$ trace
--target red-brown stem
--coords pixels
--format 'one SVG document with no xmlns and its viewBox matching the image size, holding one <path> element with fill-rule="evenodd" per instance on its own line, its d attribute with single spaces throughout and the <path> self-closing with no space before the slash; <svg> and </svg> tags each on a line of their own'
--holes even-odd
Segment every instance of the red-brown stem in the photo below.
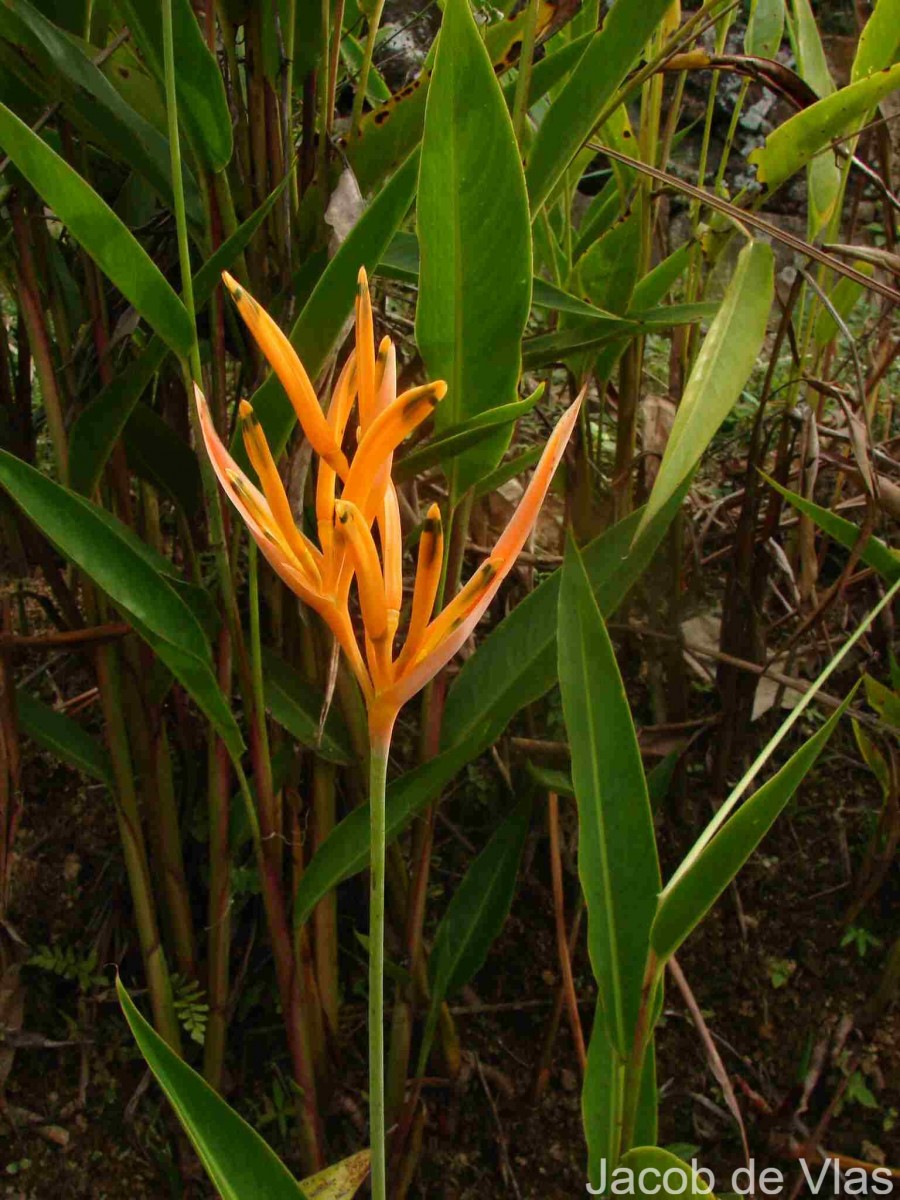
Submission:
<svg viewBox="0 0 900 1200">
<path fill-rule="evenodd" d="M 0 650 L 0 918 L 4 917 L 7 905 L 12 851 L 22 805 L 20 782 L 21 778 L 21 765 L 15 697 L 14 680 L 8 654 Z M 9 628 L 10 622 L 9 600 L 4 603 L 4 628 Z"/>
<path fill-rule="evenodd" d="M 319 994 L 331 1038 L 337 1035 L 339 1008 L 337 922 L 336 896 L 333 889 L 317 906 L 313 915 L 316 973 Z M 312 850 L 314 854 L 334 828 L 335 819 L 335 776 L 334 767 L 317 757 L 314 762 L 312 774 L 313 806 L 314 818 Z"/>
<path fill-rule="evenodd" d="M 580 1068 L 583 1074 L 586 1068 L 587 1058 L 584 1037 L 580 1019 L 569 952 L 565 916 L 559 829 L 559 801 L 556 793 L 550 792 L 548 796 L 548 823 L 550 847 L 550 857 L 557 945 L 566 1008 Z"/>
<path fill-rule="evenodd" d="M 259 863 L 263 896 L 276 971 L 277 982 L 285 1023 L 294 1076 L 300 1090 L 298 1101 L 300 1114 L 301 1152 L 305 1171 L 312 1172 L 320 1170 L 324 1165 L 323 1133 L 317 1103 L 317 1091 L 308 1038 L 303 1019 L 300 977 L 296 967 L 281 878 L 275 874 L 264 852 Z"/>
<path fill-rule="evenodd" d="M 102 645 L 96 652 L 97 677 L 105 719 L 107 740 L 115 783 L 114 799 L 138 934 L 156 1028 L 174 1050 L 180 1053 L 181 1045 L 180 1030 L 173 1006 L 170 980 L 161 943 L 145 842 L 140 820 L 137 796 L 124 717 L 116 647 Z"/>
<path fill-rule="evenodd" d="M 654 952 L 650 949 L 643 981 L 640 1004 L 632 1048 L 625 1065 L 622 1096 L 622 1119 L 619 1144 L 619 1157 L 632 1148 L 636 1126 L 642 1079 L 646 1053 L 652 1033 L 651 1012 L 660 976 L 660 965 Z"/>
<path fill-rule="evenodd" d="M 321 1093 L 327 1093 L 331 1085 L 331 1074 L 328 1060 L 324 1018 L 316 976 L 309 925 L 294 925 L 294 957 L 300 973 L 301 1004 L 313 1069 Z M 304 840 L 301 820 L 302 816 L 299 796 L 289 788 L 289 805 L 295 890 L 299 885 L 304 869 Z"/>
<path fill-rule="evenodd" d="M 11 207 L 17 250 L 15 269 L 17 293 L 39 381 L 58 474 L 62 483 L 68 482 L 68 450 L 61 396 L 57 383 L 51 343 L 44 315 L 32 252 L 32 237 L 28 221 L 20 200 L 14 197 Z"/>
<path fill-rule="evenodd" d="M 561 983 L 558 988 L 553 1008 L 547 1022 L 540 1055 L 535 1069 L 532 1087 L 532 1104 L 538 1103 L 549 1081 L 555 1043 L 566 999 L 565 985 Z M 570 958 L 577 944 L 585 907 L 583 894 L 579 893 L 567 939 L 567 947 Z"/>
</svg>

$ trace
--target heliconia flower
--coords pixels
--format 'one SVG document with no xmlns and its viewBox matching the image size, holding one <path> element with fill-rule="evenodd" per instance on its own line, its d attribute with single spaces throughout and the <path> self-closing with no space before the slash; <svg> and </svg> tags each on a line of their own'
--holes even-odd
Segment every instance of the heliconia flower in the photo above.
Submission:
<svg viewBox="0 0 900 1200">
<path fill-rule="evenodd" d="M 239 413 L 245 450 L 261 486 L 257 487 L 238 466 L 215 431 L 206 401 L 198 388 L 196 394 L 205 445 L 222 488 L 241 515 L 263 555 L 289 588 L 323 617 L 341 646 L 366 700 L 373 746 L 386 747 L 399 709 L 444 667 L 469 637 L 514 564 L 532 528 L 573 429 L 582 396 L 569 407 L 553 431 L 521 501 L 491 554 L 439 614 L 433 613 L 442 570 L 443 536 L 440 509 L 432 503 L 423 524 L 406 637 L 397 654 L 394 649 L 402 604 L 402 534 L 397 496 L 390 475 L 393 452 L 432 412 L 446 393 L 446 383 L 437 381 L 396 394 L 396 355 L 390 339 L 384 337 L 376 352 L 370 298 L 365 270 L 360 271 L 356 308 L 356 346 L 340 374 L 326 414 L 322 410 L 308 376 L 289 341 L 262 307 L 227 273 L 223 277 L 244 320 L 283 385 L 318 460 L 316 507 L 318 546 L 298 528 L 266 438 L 250 404 L 242 400 Z M 342 448 L 354 401 L 358 402 L 359 437 L 349 459 Z M 364 636 L 361 649 L 350 615 L 349 595 L 355 579 Z"/>
</svg>

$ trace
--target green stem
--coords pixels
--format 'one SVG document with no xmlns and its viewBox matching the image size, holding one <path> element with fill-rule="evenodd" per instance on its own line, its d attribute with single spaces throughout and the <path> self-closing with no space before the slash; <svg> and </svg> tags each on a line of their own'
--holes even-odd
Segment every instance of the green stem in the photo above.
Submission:
<svg viewBox="0 0 900 1200">
<path fill-rule="evenodd" d="M 194 334 L 189 356 L 190 372 L 194 382 L 199 386 L 202 382 L 202 376 L 195 322 L 195 310 L 186 213 L 183 185 L 181 153 L 179 133 L 174 55 L 174 41 L 172 7 L 172 0 L 162 0 L 162 23 L 166 103 L 173 195 L 179 256 L 182 280 L 182 299 L 191 321 Z"/>
<path fill-rule="evenodd" d="M 371 67 L 374 54 L 375 43 L 384 7 L 384 0 L 377 0 L 375 9 L 368 21 L 366 43 L 354 98 L 350 125 L 351 137 L 358 135 L 367 87 L 368 77 Z"/>
<path fill-rule="evenodd" d="M 64 414 L 53 359 L 51 342 L 40 298 L 38 282 L 32 252 L 33 238 L 28 226 L 28 220 L 20 201 L 15 198 L 12 205 L 13 224 L 18 253 L 15 271 L 18 296 L 38 377 L 58 475 L 63 484 L 68 483 L 68 448 Z"/>
<path fill-rule="evenodd" d="M 370 875 L 369 978 L 369 1085 L 372 1200 L 386 1200 L 386 1136 L 384 1072 L 383 979 L 384 953 L 386 820 L 385 815 L 385 800 L 389 736 L 380 740 L 373 735 L 370 756 Z"/>
<path fill-rule="evenodd" d="M 207 990 L 209 1017 L 204 1045 L 203 1073 L 208 1083 L 217 1090 L 221 1088 L 228 1020 L 231 918 L 231 860 L 229 840 L 230 808 L 230 761 L 227 748 L 210 726 L 208 733 L 208 800 L 209 868 L 207 960 Z M 232 685 L 231 637 L 224 626 L 219 635 L 217 675 L 223 694 L 230 698 Z"/>
<path fill-rule="evenodd" d="M 527 13 L 519 61 L 519 69 L 514 96 L 512 120 L 515 136 L 520 149 L 524 149 L 522 141 L 528 112 L 528 102 L 532 70 L 538 12 L 541 0 L 531 0 Z"/>
</svg>

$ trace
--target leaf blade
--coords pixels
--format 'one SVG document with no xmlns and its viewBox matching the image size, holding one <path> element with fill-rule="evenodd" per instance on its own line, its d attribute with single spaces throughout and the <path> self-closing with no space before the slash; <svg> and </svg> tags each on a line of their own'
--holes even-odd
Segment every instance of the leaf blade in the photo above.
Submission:
<svg viewBox="0 0 900 1200">
<path fill-rule="evenodd" d="M 579 814 L 579 873 L 587 907 L 589 953 L 602 1000 L 605 1027 L 612 1044 L 624 1057 L 632 1046 L 640 1005 L 650 932 L 660 880 L 650 805 L 636 734 L 615 655 L 578 550 L 570 540 L 564 564 L 559 595 L 559 673 L 564 713 L 572 754 L 572 773 Z"/>
<path fill-rule="evenodd" d="M 306 1194 L 264 1140 L 187 1064 L 180 1059 L 138 1011 L 118 976 L 115 986 L 123 1012 L 140 1050 L 196 1150 L 210 1178 L 225 1200 L 242 1200 L 263 1193 L 271 1200 L 306 1200 Z"/>
<path fill-rule="evenodd" d="M 715 433 L 733 406 L 751 373 L 764 338 L 774 290 L 774 261 L 771 248 L 763 243 L 752 242 L 743 249 L 717 314 L 702 345 L 687 383 L 639 531 L 649 522 L 694 468 Z"/>
<path fill-rule="evenodd" d="M 112 210 L 78 173 L 5 105 L 0 101 L 0 145 L 12 161 L 116 287 L 172 349 L 182 357 L 188 353 L 194 337 L 193 325 L 182 302 L 143 248 Z"/>
<path fill-rule="evenodd" d="M 417 231 L 420 251 L 419 294 L 416 315 L 416 340 L 431 378 L 446 380 L 449 394 L 435 412 L 438 433 L 515 398 L 521 366 L 520 342 L 530 310 L 532 266 L 529 208 L 523 173 L 509 112 L 467 0 L 447 0 L 427 102 L 417 192 Z M 497 465 L 510 439 L 507 429 L 471 447 L 454 460 L 450 472 L 451 498 L 458 496 Z"/>
</svg>

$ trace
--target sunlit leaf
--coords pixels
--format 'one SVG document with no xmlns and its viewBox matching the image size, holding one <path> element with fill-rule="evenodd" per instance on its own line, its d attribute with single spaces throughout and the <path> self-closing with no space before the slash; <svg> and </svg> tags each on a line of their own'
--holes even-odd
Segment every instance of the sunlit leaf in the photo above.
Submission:
<svg viewBox="0 0 900 1200">
<path fill-rule="evenodd" d="M 751 242 L 742 251 L 718 312 L 702 344 L 684 391 L 641 526 L 645 526 L 695 467 L 715 434 L 737 400 L 755 365 L 764 339 L 774 288 L 774 262 L 771 248 L 762 242 Z"/>
<path fill-rule="evenodd" d="M 749 161 L 756 164 L 758 179 L 770 188 L 775 188 L 802 168 L 816 155 L 827 148 L 832 141 L 852 131 L 881 99 L 900 86 L 900 64 L 861 79 L 822 99 L 797 113 L 775 129 L 766 139 L 765 145 L 749 154 Z"/>
<path fill-rule="evenodd" d="M 512 124 L 488 55 L 467 0 L 447 0 L 427 103 L 417 195 L 417 232 L 420 252 L 419 293 L 416 315 L 416 339 L 430 377 L 445 379 L 449 393 L 435 413 L 439 433 L 515 398 L 521 366 L 520 342 L 530 308 L 532 267 L 529 211 L 523 172 Z M 456 456 L 449 469 L 451 501 L 497 465 L 508 443 L 511 426 Z"/>
<path fill-rule="evenodd" d="M 222 75 L 215 58 L 208 48 L 189 0 L 173 0 L 172 4 L 177 102 L 180 123 L 187 133 L 190 146 L 206 166 L 215 171 L 223 169 L 232 157 L 232 123 Z M 116 0 L 144 58 L 160 82 L 164 79 L 161 5 L 156 0 Z"/>
</svg>

